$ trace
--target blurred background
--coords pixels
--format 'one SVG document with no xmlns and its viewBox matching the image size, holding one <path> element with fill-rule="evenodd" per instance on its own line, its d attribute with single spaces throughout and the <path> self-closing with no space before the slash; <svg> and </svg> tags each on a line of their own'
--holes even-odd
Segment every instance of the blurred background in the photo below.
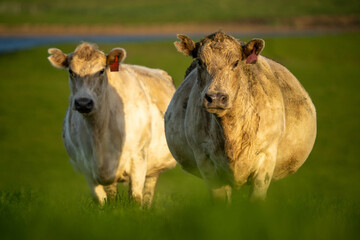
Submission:
<svg viewBox="0 0 360 240">
<path fill-rule="evenodd" d="M 118 1 L 80 0 L 76 1 L 14 0 L 0 0 L 0 123 L 0 239 L 97 239 L 101 238 L 146 239 L 354 239 L 360 238 L 360 161 L 359 157 L 360 109 L 360 59 L 360 0 L 306 0 L 300 1 L 266 0 L 196 0 Z M 256 37 L 265 39 L 266 45 L 262 54 L 282 63 L 298 78 L 310 95 L 317 109 L 318 133 L 314 149 L 306 162 L 297 173 L 270 185 L 267 201 L 263 203 L 248 202 L 248 185 L 235 195 L 231 207 L 212 204 L 203 181 L 186 173 L 177 167 L 164 173 L 159 179 L 153 208 L 148 211 L 141 210 L 127 201 L 127 186 L 120 186 L 118 199 L 102 208 L 93 203 L 86 183 L 81 174 L 73 171 L 61 139 L 62 123 L 68 103 L 69 89 L 67 72 L 52 67 L 48 61 L 47 49 L 54 46 L 70 54 L 81 41 L 95 42 L 106 53 L 114 47 L 124 47 L 127 53 L 126 63 L 164 69 L 173 77 L 177 86 L 181 83 L 191 60 L 176 51 L 173 45 L 177 33 L 184 33 L 196 40 L 220 29 L 244 41 Z"/>
</svg>

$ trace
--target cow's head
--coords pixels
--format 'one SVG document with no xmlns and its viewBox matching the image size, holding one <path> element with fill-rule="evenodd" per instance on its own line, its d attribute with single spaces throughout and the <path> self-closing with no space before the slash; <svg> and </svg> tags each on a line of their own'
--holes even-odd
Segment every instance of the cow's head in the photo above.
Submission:
<svg viewBox="0 0 360 240">
<path fill-rule="evenodd" d="M 264 47 L 265 43 L 262 39 L 254 39 L 246 44 L 238 41 L 232 37 L 221 32 L 217 32 L 208 36 L 196 43 L 185 35 L 178 35 L 178 38 L 182 41 L 174 43 L 178 51 L 186 55 L 194 58 L 197 63 L 198 78 L 197 81 L 199 86 L 202 91 L 203 104 L 207 111 L 221 116 L 225 114 L 232 106 L 237 94 L 241 87 L 240 79 L 244 74 L 245 69 L 251 64 L 255 64 L 260 53 Z"/>
<path fill-rule="evenodd" d="M 110 52 L 107 56 L 94 45 L 87 43 L 82 43 L 77 47 L 73 53 L 65 54 L 59 49 L 53 48 L 48 49 L 48 53 L 52 56 L 47 57 L 51 64 L 55 67 L 69 70 L 69 82 L 71 93 L 70 100 L 72 109 L 73 109 L 84 115 L 90 115 L 97 110 L 108 86 L 108 74 L 111 74 L 110 71 L 118 71 L 119 63 L 125 59 L 126 55 L 126 51 L 121 48 L 116 48 L 110 51 Z"/>
</svg>

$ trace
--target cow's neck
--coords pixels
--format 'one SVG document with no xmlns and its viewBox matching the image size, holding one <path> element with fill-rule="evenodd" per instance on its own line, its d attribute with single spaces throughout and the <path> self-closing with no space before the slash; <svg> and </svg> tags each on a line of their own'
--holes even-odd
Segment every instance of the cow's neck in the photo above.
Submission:
<svg viewBox="0 0 360 240">
<path fill-rule="evenodd" d="M 109 86 L 98 105 L 99 106 L 96 112 L 92 115 L 86 118 L 86 123 L 91 130 L 91 136 L 93 144 L 93 156 L 94 164 L 93 168 L 100 180 L 104 176 L 111 176 L 109 179 L 113 179 L 111 177 L 115 177 L 116 170 L 118 165 L 118 160 L 120 156 L 123 139 L 123 134 L 120 133 L 122 127 L 117 126 L 116 113 L 116 109 L 122 107 L 117 105 L 115 110 L 111 108 L 112 92 L 111 86 Z"/>
<path fill-rule="evenodd" d="M 92 129 L 93 135 L 93 137 L 101 137 L 107 129 L 109 124 L 108 125 L 110 118 L 110 112 L 108 100 L 108 96 L 104 95 L 102 100 L 98 103 L 98 107 L 97 111 L 90 116 L 86 117 L 85 120 L 88 126 Z"/>
<path fill-rule="evenodd" d="M 110 138 L 114 134 L 116 130 L 112 129 L 115 122 L 116 124 L 115 114 L 115 109 L 111 109 L 111 88 L 112 87 L 108 86 L 106 92 L 105 90 L 103 94 L 101 99 L 99 99 L 98 106 L 97 110 L 92 115 L 85 118 L 86 123 L 91 131 L 91 137 L 94 144 L 95 148 L 100 153 L 104 147 L 111 147 L 106 145 L 116 144 L 114 139 L 114 143 Z"/>
<path fill-rule="evenodd" d="M 225 140 L 225 151 L 230 161 L 236 161 L 242 158 L 247 157 L 252 150 L 251 142 L 257 132 L 259 124 L 259 116 L 256 111 L 253 105 L 253 95 L 245 91 L 239 91 L 232 107 L 225 115 L 219 118 L 219 122 L 220 122 L 223 129 Z M 244 84 L 243 87 L 247 88 L 246 84 Z"/>
</svg>

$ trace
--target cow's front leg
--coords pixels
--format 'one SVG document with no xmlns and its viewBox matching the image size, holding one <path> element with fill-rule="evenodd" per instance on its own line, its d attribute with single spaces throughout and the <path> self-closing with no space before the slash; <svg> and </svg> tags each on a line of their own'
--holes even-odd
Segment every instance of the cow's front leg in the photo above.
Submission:
<svg viewBox="0 0 360 240">
<path fill-rule="evenodd" d="M 100 205 L 104 205 L 107 200 L 107 195 L 105 191 L 103 186 L 99 184 L 97 185 L 95 185 L 93 189 L 93 195 L 96 201 L 99 202 Z"/>
<path fill-rule="evenodd" d="M 209 157 L 201 151 L 194 151 L 195 159 L 196 157 L 196 162 L 201 174 L 209 189 L 212 197 L 214 201 L 231 203 L 231 188 L 229 185 L 225 184 L 223 178 L 219 177 L 216 171 L 216 168 Z"/>
<path fill-rule="evenodd" d="M 259 154 L 258 157 L 259 168 L 256 171 L 252 179 L 251 192 L 250 199 L 253 200 L 265 200 L 267 193 L 268 188 L 270 184 L 274 170 L 276 162 L 277 147 L 273 147 L 268 149 L 264 152 Z"/>
<path fill-rule="evenodd" d="M 100 205 L 104 205 L 107 199 L 107 195 L 103 186 L 94 182 L 91 178 L 86 178 L 86 180 L 88 184 L 92 194 L 94 200 L 100 204 Z"/>
</svg>

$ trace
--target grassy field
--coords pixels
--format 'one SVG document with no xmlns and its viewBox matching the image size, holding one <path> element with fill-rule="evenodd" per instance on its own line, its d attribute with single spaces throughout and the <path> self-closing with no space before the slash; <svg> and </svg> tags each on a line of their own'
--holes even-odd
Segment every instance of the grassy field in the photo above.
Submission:
<svg viewBox="0 0 360 240">
<path fill-rule="evenodd" d="M 125 24 L 176 22 L 192 22 L 239 21 L 257 19 L 273 23 L 282 18 L 301 16 L 360 14 L 360 4 L 358 0 L 348 0 L 344 1 L 334 0 L 305 0 L 299 1 L 275 0 L 270 1 L 262 0 L 196 0 L 184 0 L 180 1 L 162 0 L 151 1 L 145 0 L 134 0 L 130 1 L 120 0 L 108 0 L 104 2 L 96 0 L 79 0 L 75 1 L 67 0 L 58 1 L 36 0 L 0 0 L 0 23 L 8 25 L 29 24 L 112 24 L 116 23 Z"/>
<path fill-rule="evenodd" d="M 121 186 L 119 195 L 116 201 L 101 208 L 92 202 L 88 188 L 82 176 L 73 170 L 61 141 L 61 129 L 69 94 L 66 71 L 54 69 L 47 60 L 47 47 L 0 55 L 0 69 L 3 76 L 0 80 L 0 239 L 185 239 L 358 239 L 360 235 L 360 163 L 359 159 L 360 83 L 360 47 L 360 33 L 314 37 L 265 39 L 266 45 L 263 55 L 273 58 L 287 66 L 298 78 L 311 95 L 317 109 L 318 119 L 318 134 L 314 149 L 305 165 L 295 175 L 271 184 L 266 203 L 251 203 L 247 200 L 248 186 L 235 195 L 232 206 L 212 205 L 203 181 L 185 173 L 178 167 L 165 173 L 160 177 L 153 208 L 147 212 L 127 202 L 126 187 Z M 122 44 L 129 54 L 125 62 L 165 69 L 172 75 L 178 86 L 191 59 L 177 53 L 171 42 L 158 42 L 139 44 Z M 75 45 L 47 46 L 57 47 L 66 52 L 74 51 Z M 116 45 L 100 45 L 101 49 L 107 52 Z"/>
</svg>

